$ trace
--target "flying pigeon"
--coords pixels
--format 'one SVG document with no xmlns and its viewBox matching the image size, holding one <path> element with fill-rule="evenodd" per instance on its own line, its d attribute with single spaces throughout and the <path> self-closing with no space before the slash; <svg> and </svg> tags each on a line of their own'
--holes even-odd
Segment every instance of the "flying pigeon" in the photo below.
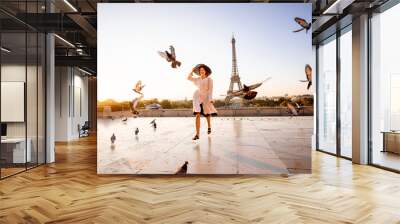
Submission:
<svg viewBox="0 0 400 224">
<path fill-rule="evenodd" d="M 139 113 L 136 109 L 138 102 L 143 98 L 143 94 L 139 95 L 141 96 L 135 98 L 132 100 L 131 111 L 134 115 L 138 115 Z"/>
<path fill-rule="evenodd" d="M 133 114 L 139 114 L 139 113 L 136 109 L 139 99 L 137 98 L 136 98 L 132 100 L 131 111 Z"/>
<path fill-rule="evenodd" d="M 298 114 L 297 108 L 293 105 L 293 103 L 288 102 L 287 104 L 287 108 L 290 115 L 293 116 L 297 116 Z"/>
<path fill-rule="evenodd" d="M 243 91 L 246 92 L 250 91 L 250 87 L 244 84 L 243 87 Z"/>
<path fill-rule="evenodd" d="M 259 83 L 257 83 L 253 85 L 248 86 L 244 84 L 242 89 L 244 93 L 245 92 L 246 93 L 252 90 L 253 89 L 257 88 L 263 84 L 265 82 L 270 80 L 272 78 L 270 77 L 267 78 L 261 82 Z"/>
<path fill-rule="evenodd" d="M 116 139 L 116 137 L 114 133 L 113 133 L 111 137 L 111 142 L 113 145 Z"/>
<path fill-rule="evenodd" d="M 177 61 L 176 58 L 175 50 L 173 46 L 171 44 L 170 48 L 170 52 L 166 51 L 163 52 L 159 51 L 158 50 L 158 54 L 162 57 L 168 61 L 166 62 L 171 62 L 171 67 L 174 68 L 180 67 L 181 63 L 182 62 Z"/>
<path fill-rule="evenodd" d="M 244 99 L 249 100 L 254 99 L 256 97 L 257 93 L 256 91 L 247 91 L 247 92 L 243 97 Z M 243 85 L 245 86 L 244 88 L 248 86 Z"/>
<path fill-rule="evenodd" d="M 185 162 L 175 174 L 178 175 L 185 175 L 187 172 L 188 165 L 188 161 L 185 161 Z"/>
<path fill-rule="evenodd" d="M 302 27 L 302 28 L 298 30 L 292 31 L 295 32 L 299 32 L 305 29 L 307 34 L 308 31 L 311 27 L 311 23 L 309 23 L 304 19 L 297 17 L 296 16 L 294 20 Z"/>
<path fill-rule="evenodd" d="M 140 129 L 136 128 L 135 133 L 135 135 L 138 135 L 139 134 L 139 130 Z"/>
<path fill-rule="evenodd" d="M 310 65 L 308 63 L 305 67 L 305 71 L 306 77 L 307 80 L 300 80 L 300 82 L 308 82 L 307 89 L 307 90 L 311 87 L 312 83 L 312 69 Z"/>
<path fill-rule="evenodd" d="M 126 122 L 128 118 L 126 117 L 125 117 L 121 120 L 124 122 Z"/>
<path fill-rule="evenodd" d="M 136 84 L 133 90 L 135 92 L 139 94 L 143 94 L 141 92 L 145 85 L 142 84 L 141 80 L 139 80 Z"/>
</svg>

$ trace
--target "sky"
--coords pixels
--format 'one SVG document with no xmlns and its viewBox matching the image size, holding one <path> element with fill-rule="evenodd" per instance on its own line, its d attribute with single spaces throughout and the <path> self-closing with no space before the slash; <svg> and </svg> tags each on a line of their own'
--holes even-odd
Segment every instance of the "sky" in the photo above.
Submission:
<svg viewBox="0 0 400 224">
<path fill-rule="evenodd" d="M 230 3 L 221 4 L 189 3 L 162 4 L 152 3 L 135 4 L 123 3 L 98 3 L 98 100 L 113 99 L 119 101 L 132 99 L 135 95 L 132 89 L 136 82 L 140 79 L 145 85 L 143 92 L 145 99 L 155 98 L 176 100 L 181 99 L 191 99 L 196 87 L 186 79 L 188 74 L 195 65 L 201 63 L 207 64 L 212 70 L 212 78 L 214 82 L 214 99 L 223 99 L 229 87 L 232 68 L 232 50 L 231 39 L 233 34 L 236 40 L 236 50 L 239 75 L 243 84 L 250 85 L 270 77 L 271 79 L 258 88 L 258 96 L 275 96 L 305 94 L 311 94 L 311 90 L 306 89 L 306 83 L 298 82 L 305 79 L 304 68 L 307 63 L 312 64 L 311 30 L 295 33 L 291 32 L 301 27 L 294 21 L 294 17 L 301 17 L 311 22 L 311 4 L 247 3 L 234 4 Z M 168 62 L 159 56 L 157 52 L 167 50 L 170 45 L 174 45 L 178 61 L 182 62 L 181 68 L 173 69 Z"/>
</svg>

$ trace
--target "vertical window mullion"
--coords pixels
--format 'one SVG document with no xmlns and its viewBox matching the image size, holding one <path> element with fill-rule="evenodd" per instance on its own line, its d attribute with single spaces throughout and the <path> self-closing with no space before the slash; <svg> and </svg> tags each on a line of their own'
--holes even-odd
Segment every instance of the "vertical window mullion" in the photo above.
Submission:
<svg viewBox="0 0 400 224">
<path fill-rule="evenodd" d="M 36 166 L 40 165 L 39 164 L 39 68 L 39 33 L 37 30 L 36 35 L 36 79 Z M 39 1 L 37 0 L 36 3 L 36 13 L 39 14 Z"/>
<path fill-rule="evenodd" d="M 368 131 L 368 157 L 367 155 L 368 164 L 372 164 L 373 162 L 373 155 L 372 134 L 372 85 L 371 81 L 372 77 L 372 66 L 371 62 L 372 52 L 372 32 L 371 24 L 372 16 L 372 12 L 368 12 L 368 21 L 367 42 L 368 47 L 367 60 L 367 67 L 368 65 L 367 75 L 368 91 L 367 89 L 368 95 L 368 101 L 367 99 L 368 105 L 367 104 L 368 110 L 367 115 L 368 119 L 368 123 L 367 127 Z"/>
<path fill-rule="evenodd" d="M 341 72 L 341 67 L 340 60 L 341 62 L 340 55 L 340 38 L 341 34 L 340 30 L 337 30 L 336 35 L 336 152 L 337 156 L 341 156 L 341 118 L 340 114 L 341 110 L 340 106 L 341 100 L 340 94 Z"/>
<path fill-rule="evenodd" d="M 1 55 L 2 55 L 0 51 L 0 124 L 2 124 L 1 119 L 1 109 L 2 111 L 1 104 L 1 85 L 2 75 L 1 71 L 2 65 L 2 59 Z M 2 31 L 1 27 L 2 29 L 1 24 L 3 23 L 0 23 L 0 48 L 2 45 L 2 34 L 1 29 Z M 2 179 L 2 164 L 0 159 L 0 179 Z M 1 143 L 0 145 L 0 157 L 1 159 L 1 154 L 2 150 Z"/>
<path fill-rule="evenodd" d="M 319 98 L 319 44 L 317 44 L 316 47 L 316 60 L 315 67 L 316 65 L 315 72 L 315 77 L 316 87 L 314 103 L 316 104 L 315 109 L 316 107 L 315 114 L 314 112 L 316 119 L 316 148 L 318 151 L 319 147 L 319 102 L 318 104 Z"/>
<path fill-rule="evenodd" d="M 28 27 L 26 23 L 25 24 L 25 85 L 24 92 L 25 90 L 24 97 L 24 110 L 25 130 L 25 170 L 27 170 L 27 151 L 28 147 L 27 136 L 28 129 L 27 128 L 28 121 L 27 116 L 27 84 L 28 78 L 27 80 L 28 66 Z M 27 0 L 25 2 L 25 21 L 27 21 Z"/>
</svg>

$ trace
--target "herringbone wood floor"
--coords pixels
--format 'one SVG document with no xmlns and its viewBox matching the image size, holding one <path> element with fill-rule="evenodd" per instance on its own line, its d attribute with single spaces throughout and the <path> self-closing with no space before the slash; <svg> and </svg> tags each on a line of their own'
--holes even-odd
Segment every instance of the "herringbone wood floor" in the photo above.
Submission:
<svg viewBox="0 0 400 224">
<path fill-rule="evenodd" d="M 288 177 L 272 176 L 210 176 L 174 177 L 97 176 L 96 171 L 96 142 L 94 136 L 75 142 L 57 145 L 57 163 L 40 167 L 7 179 L 0 181 L 0 223 L 179 223 L 386 223 L 400 223 L 400 175 L 368 166 L 352 165 L 350 161 L 340 159 L 318 152 L 313 152 L 313 173 L 309 175 L 293 175 Z"/>
</svg>

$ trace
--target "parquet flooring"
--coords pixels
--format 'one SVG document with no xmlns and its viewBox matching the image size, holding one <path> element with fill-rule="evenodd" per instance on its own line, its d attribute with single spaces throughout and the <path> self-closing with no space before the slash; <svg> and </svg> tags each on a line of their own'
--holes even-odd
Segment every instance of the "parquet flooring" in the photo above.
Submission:
<svg viewBox="0 0 400 224">
<path fill-rule="evenodd" d="M 110 175 L 100 176 L 96 174 L 96 137 L 91 137 L 66 144 L 57 144 L 56 163 L 39 167 L 21 174 L 0 181 L 0 223 L 212 223 L 386 223 L 400 223 L 400 175 L 368 166 L 353 165 L 351 162 L 318 152 L 312 152 L 313 163 L 312 174 L 298 174 L 287 177 L 275 176 L 193 176 L 184 177 L 164 176 L 146 176 Z"/>
</svg>

